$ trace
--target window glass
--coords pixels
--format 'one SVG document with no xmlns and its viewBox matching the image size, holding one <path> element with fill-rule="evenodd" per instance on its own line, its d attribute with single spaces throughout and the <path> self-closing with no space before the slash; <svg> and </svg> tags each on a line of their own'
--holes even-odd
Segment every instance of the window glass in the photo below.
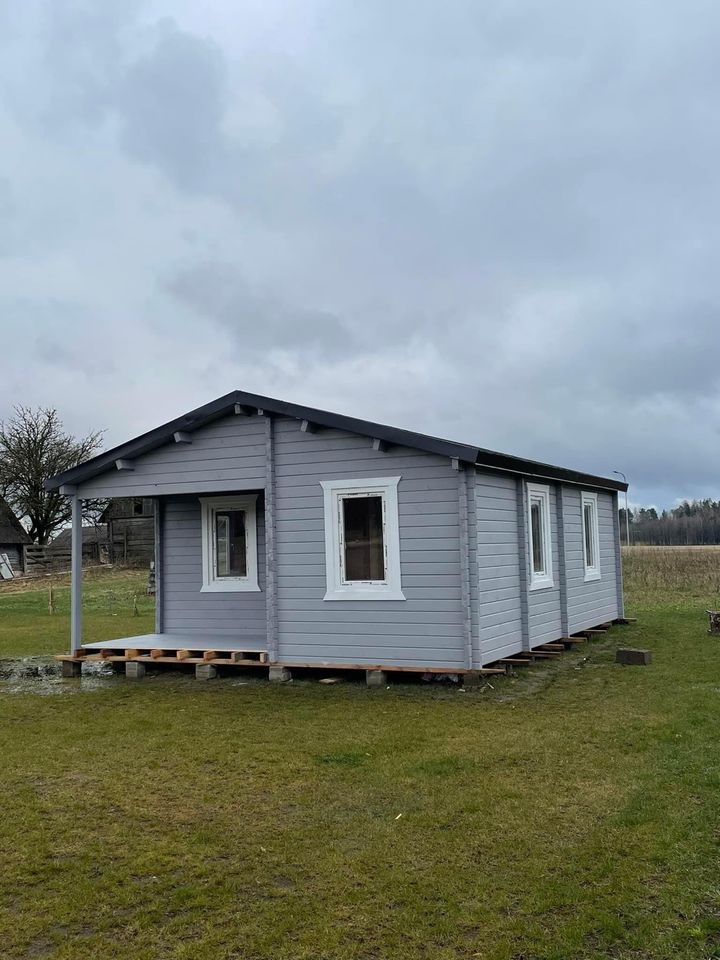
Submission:
<svg viewBox="0 0 720 960">
<path fill-rule="evenodd" d="M 534 499 L 531 503 L 531 530 L 532 550 L 533 572 L 541 574 L 544 573 L 544 551 L 542 513 L 542 507 L 541 502 Z"/>
<path fill-rule="evenodd" d="M 341 498 L 342 514 L 344 582 L 363 581 L 381 581 L 386 580 L 384 543 L 383 536 L 383 500 L 381 495 L 368 495 L 364 496 L 349 496 Z"/>
<path fill-rule="evenodd" d="M 216 565 L 216 577 L 247 577 L 247 555 L 246 544 L 245 511 L 237 510 L 215 512 Z"/>
<path fill-rule="evenodd" d="M 586 502 L 584 505 L 584 525 L 585 545 L 586 567 L 596 567 L 595 549 L 594 528 L 594 510 L 592 502 Z"/>
</svg>

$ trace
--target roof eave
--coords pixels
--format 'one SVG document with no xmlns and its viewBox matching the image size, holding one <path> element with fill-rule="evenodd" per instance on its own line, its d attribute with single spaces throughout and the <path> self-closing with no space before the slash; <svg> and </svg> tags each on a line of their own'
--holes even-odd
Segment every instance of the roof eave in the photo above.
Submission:
<svg viewBox="0 0 720 960">
<path fill-rule="evenodd" d="M 47 480 L 44 488 L 52 493 L 64 485 L 71 486 L 83 482 L 114 468 L 116 461 L 138 457 L 170 441 L 176 431 L 192 432 L 223 416 L 233 413 L 236 405 L 265 410 L 271 413 L 310 421 L 328 429 L 337 429 L 384 440 L 389 444 L 415 448 L 479 467 L 528 476 L 606 489 L 624 491 L 627 485 L 617 481 L 470 446 L 406 430 L 239 391 L 234 391 L 217 399 Z"/>
</svg>

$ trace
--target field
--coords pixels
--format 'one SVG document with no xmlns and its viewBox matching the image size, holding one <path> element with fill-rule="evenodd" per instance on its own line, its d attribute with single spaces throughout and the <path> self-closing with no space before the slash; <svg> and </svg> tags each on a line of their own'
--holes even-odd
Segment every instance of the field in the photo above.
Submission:
<svg viewBox="0 0 720 960">
<path fill-rule="evenodd" d="M 166 674 L 135 684 L 120 677 L 88 677 L 80 681 L 0 680 L 0 750 L 3 760 L 0 829 L 0 956 L 7 958 L 166 960 L 369 960 L 490 958 L 494 960 L 678 960 L 720 957 L 720 638 L 708 636 L 705 609 L 718 603 L 720 552 L 631 550 L 626 559 L 629 612 L 640 621 L 557 661 L 466 693 L 445 686 L 400 685 L 374 692 L 353 681 L 326 687 L 306 680 L 276 687 L 245 676 L 206 683 Z M 47 613 L 47 590 L 0 589 L 0 656 L 48 653 L 67 647 L 67 588 L 58 583 L 56 615 Z M 92 638 L 146 631 L 153 619 L 139 574 L 117 573 L 89 578 L 86 626 Z M 614 665 L 614 650 L 620 644 L 651 647 L 653 666 L 627 669 Z"/>
</svg>

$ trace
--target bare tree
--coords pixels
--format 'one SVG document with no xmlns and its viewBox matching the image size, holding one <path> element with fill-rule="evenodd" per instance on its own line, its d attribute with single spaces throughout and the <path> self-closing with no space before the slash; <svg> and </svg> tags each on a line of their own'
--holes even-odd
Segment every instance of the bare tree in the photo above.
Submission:
<svg viewBox="0 0 720 960">
<path fill-rule="evenodd" d="M 53 534 L 69 523 L 71 511 L 68 499 L 57 492 L 49 492 L 44 489 L 44 481 L 56 474 L 72 468 L 93 455 L 101 446 L 103 431 L 96 431 L 80 440 L 66 433 L 56 410 L 43 408 L 35 409 L 17 406 L 12 417 L 6 421 L 0 421 L 0 492 L 18 516 L 25 521 L 33 543 L 46 544 Z M 99 502 L 87 502 L 86 511 L 91 516 L 98 511 Z"/>
</svg>

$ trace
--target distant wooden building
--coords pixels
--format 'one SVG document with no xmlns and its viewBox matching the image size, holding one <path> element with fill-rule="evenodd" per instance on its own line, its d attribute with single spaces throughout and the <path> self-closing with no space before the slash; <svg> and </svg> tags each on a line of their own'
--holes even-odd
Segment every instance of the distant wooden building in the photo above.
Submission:
<svg viewBox="0 0 720 960">
<path fill-rule="evenodd" d="M 6 554 L 14 574 L 24 572 L 24 547 L 32 542 L 30 537 L 21 524 L 10 507 L 4 499 L 0 498 L 0 555 Z"/>
<path fill-rule="evenodd" d="M 82 526 L 82 559 L 84 565 L 92 565 L 109 562 L 108 530 L 106 523 Z M 59 533 L 53 540 L 46 552 L 48 559 L 56 566 L 65 562 L 69 568 L 71 547 L 71 529 L 67 528 Z"/>
<path fill-rule="evenodd" d="M 108 560 L 112 563 L 148 564 L 154 557 L 155 535 L 154 528 L 154 503 L 151 497 L 112 498 L 100 517 L 101 523 L 107 525 Z"/>
</svg>

